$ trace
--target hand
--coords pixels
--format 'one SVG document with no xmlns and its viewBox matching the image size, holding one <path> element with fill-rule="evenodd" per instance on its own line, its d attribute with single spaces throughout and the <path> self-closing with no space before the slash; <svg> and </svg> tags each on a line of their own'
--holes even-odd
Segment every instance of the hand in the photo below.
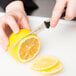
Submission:
<svg viewBox="0 0 76 76">
<path fill-rule="evenodd" d="M 6 25 L 7 26 L 9 26 L 15 34 L 19 32 L 19 28 L 28 29 L 30 30 L 29 23 L 28 19 L 24 10 L 23 3 L 20 1 L 15 1 L 11 3 L 6 7 L 6 12 L 4 16 L 0 17 L 0 45 L 5 49 L 6 49 L 9 43 L 8 37 L 7 36 L 5 32 Z M 9 30 L 8 29 L 8 31 L 9 31 Z"/>
<path fill-rule="evenodd" d="M 54 9 L 52 13 L 52 16 L 50 22 L 51 27 L 55 27 L 57 24 L 63 12 L 65 7 L 67 7 L 66 12 L 64 19 L 71 20 L 75 17 L 76 17 L 76 0 L 56 0 L 56 3 Z"/>
</svg>

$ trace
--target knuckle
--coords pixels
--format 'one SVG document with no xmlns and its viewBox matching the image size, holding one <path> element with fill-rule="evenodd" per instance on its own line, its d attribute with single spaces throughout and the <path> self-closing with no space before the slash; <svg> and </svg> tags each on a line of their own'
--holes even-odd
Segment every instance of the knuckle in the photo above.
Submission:
<svg viewBox="0 0 76 76">
<path fill-rule="evenodd" d="M 20 19 L 25 17 L 25 14 L 21 12 L 20 11 L 19 16 Z"/>
<path fill-rule="evenodd" d="M 21 14 L 20 19 L 23 19 L 24 17 L 24 15 L 22 15 Z"/>
<path fill-rule="evenodd" d="M 23 16 L 22 12 L 19 12 L 19 16 L 22 17 Z"/>
</svg>

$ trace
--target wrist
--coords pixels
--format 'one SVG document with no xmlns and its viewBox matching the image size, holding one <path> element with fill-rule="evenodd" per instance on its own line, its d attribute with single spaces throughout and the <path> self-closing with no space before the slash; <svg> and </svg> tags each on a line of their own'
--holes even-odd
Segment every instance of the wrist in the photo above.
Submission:
<svg viewBox="0 0 76 76">
<path fill-rule="evenodd" d="M 21 1 L 15 1 L 11 2 L 11 3 L 7 5 L 6 9 L 6 13 L 7 12 L 14 10 L 20 10 L 24 9 L 23 2 Z"/>
</svg>

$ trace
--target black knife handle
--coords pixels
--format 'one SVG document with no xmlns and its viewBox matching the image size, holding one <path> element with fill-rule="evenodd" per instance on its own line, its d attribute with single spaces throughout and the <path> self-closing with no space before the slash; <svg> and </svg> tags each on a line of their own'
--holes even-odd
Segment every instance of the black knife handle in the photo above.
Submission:
<svg viewBox="0 0 76 76">
<path fill-rule="evenodd" d="M 45 21 L 44 22 L 44 23 L 47 29 L 50 27 L 50 20 L 49 22 Z"/>
</svg>

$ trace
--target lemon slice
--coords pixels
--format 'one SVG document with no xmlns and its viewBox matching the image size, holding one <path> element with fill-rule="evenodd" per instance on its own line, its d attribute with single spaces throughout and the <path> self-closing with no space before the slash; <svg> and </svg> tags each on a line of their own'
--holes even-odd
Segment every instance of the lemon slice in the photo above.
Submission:
<svg viewBox="0 0 76 76">
<path fill-rule="evenodd" d="M 22 38 L 29 33 L 31 32 L 28 30 L 23 29 L 21 30 L 20 31 L 20 32 L 16 34 L 12 33 L 10 37 L 9 36 L 9 41 L 8 50 L 9 54 L 16 60 L 22 63 L 23 63 L 27 62 L 31 60 L 39 53 L 40 47 L 40 40 L 38 36 L 36 35 L 31 35 L 27 36 L 21 41 L 20 42 L 16 47 L 12 48 L 12 45 L 13 47 L 15 43 L 16 45 L 16 42 Z"/>
<path fill-rule="evenodd" d="M 44 56 L 46 57 L 42 57 L 36 60 L 33 64 L 31 68 L 34 70 L 39 71 L 45 70 L 54 66 L 58 63 L 58 58 L 53 56 Z"/>
<path fill-rule="evenodd" d="M 42 71 L 40 72 L 44 75 L 49 75 L 54 74 L 62 70 L 63 68 L 63 64 L 60 62 L 58 62 L 58 64 L 52 68 L 47 69 L 49 70 Z"/>
</svg>

